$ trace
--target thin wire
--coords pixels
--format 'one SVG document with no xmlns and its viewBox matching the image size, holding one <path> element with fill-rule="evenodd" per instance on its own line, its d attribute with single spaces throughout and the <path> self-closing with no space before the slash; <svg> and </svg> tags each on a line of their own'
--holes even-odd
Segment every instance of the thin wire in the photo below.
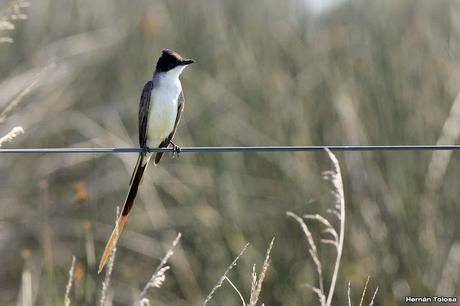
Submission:
<svg viewBox="0 0 460 306">
<path fill-rule="evenodd" d="M 455 151 L 460 150 L 460 145 L 374 145 L 366 145 L 362 146 L 358 145 L 334 145 L 330 146 L 249 146 L 245 147 L 237 146 L 209 147 L 180 147 L 180 153 L 215 153 L 238 152 L 294 152 L 317 151 L 322 151 L 327 148 L 332 151 L 421 151 Z M 154 148 L 150 149 L 134 148 L 115 148 L 105 147 L 71 148 L 22 148 L 0 149 L 0 153 L 6 154 L 9 153 L 20 153 L 24 154 L 29 153 L 127 153 L 150 152 L 174 152 L 174 148 Z"/>
</svg>

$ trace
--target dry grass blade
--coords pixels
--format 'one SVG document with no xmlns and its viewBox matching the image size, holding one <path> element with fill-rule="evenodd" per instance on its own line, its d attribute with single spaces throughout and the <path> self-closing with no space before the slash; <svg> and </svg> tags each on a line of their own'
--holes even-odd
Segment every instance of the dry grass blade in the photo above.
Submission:
<svg viewBox="0 0 460 306">
<path fill-rule="evenodd" d="M 22 274 L 21 298 L 21 304 L 19 305 L 28 306 L 32 306 L 33 304 L 32 280 L 32 276 L 30 271 L 28 270 L 24 270 Z"/>
<path fill-rule="evenodd" d="M 331 224 L 327 219 L 318 214 L 312 215 L 308 214 L 303 216 L 306 219 L 314 220 L 318 221 L 323 224 L 326 228 L 323 232 L 324 233 L 328 233 L 333 236 L 333 240 L 325 239 L 321 239 L 321 242 L 334 245 L 336 248 L 338 247 L 339 237 L 337 232 Z"/>
<path fill-rule="evenodd" d="M 144 300 L 143 298 L 140 302 L 140 306 L 150 306 L 150 302 L 146 297 Z"/>
<path fill-rule="evenodd" d="M 272 239 L 269 246 L 267 250 L 266 256 L 260 273 L 258 277 L 256 276 L 255 271 L 255 267 L 254 265 L 252 276 L 253 280 L 252 281 L 250 299 L 248 306 L 256 306 L 256 304 L 259 298 L 261 291 L 263 282 L 265 278 L 269 265 L 270 255 L 274 242 L 275 237 L 274 239 L 273 237 Z"/>
<path fill-rule="evenodd" d="M 312 290 L 317 296 L 319 300 L 321 305 L 325 305 L 326 301 L 326 298 L 323 292 L 321 292 L 319 288 L 315 287 L 310 284 L 306 283 L 307 284 L 303 284 L 302 287 L 306 287 Z"/>
<path fill-rule="evenodd" d="M 348 306 L 352 306 L 351 299 L 351 285 L 350 281 L 348 281 L 347 292 L 347 294 Z"/>
<path fill-rule="evenodd" d="M 290 217 L 294 218 L 300 225 L 306 237 L 310 255 L 315 265 L 318 276 L 318 280 L 319 286 L 318 288 L 310 285 L 306 285 L 312 288 L 319 297 L 320 301 L 325 301 L 325 295 L 323 281 L 322 270 L 321 263 L 319 259 L 316 245 L 312 234 L 307 225 L 302 218 L 298 216 L 294 213 L 288 211 L 286 214 Z M 322 302 L 321 302 L 321 305 L 326 305 Z"/>
<path fill-rule="evenodd" d="M 238 289 L 228 277 L 226 275 L 225 279 L 232 287 L 237 293 L 239 296 L 243 306 L 246 306 L 246 303 L 241 293 Z M 254 267 L 253 272 L 255 269 Z"/>
<path fill-rule="evenodd" d="M 107 291 L 109 287 L 115 259 L 117 248 L 113 247 L 110 254 L 108 263 L 106 267 L 106 270 L 102 286 L 100 301 L 100 306 L 105 306 L 107 295 Z M 118 217 L 120 213 L 119 208 L 117 205 L 116 217 L 115 228 L 117 228 L 118 218 Z M 116 233 L 117 237 L 118 235 L 118 230 Z"/>
<path fill-rule="evenodd" d="M 70 291 L 72 287 L 74 277 L 74 273 L 76 260 L 75 256 L 72 256 L 72 261 L 71 266 L 69 270 L 69 275 L 68 282 L 66 286 L 64 301 L 65 306 L 70 306 L 70 301 L 69 294 L 70 296 Z"/>
<path fill-rule="evenodd" d="M 7 142 L 11 142 L 13 139 L 22 134 L 24 134 L 24 129 L 20 126 L 16 126 L 8 133 L 4 136 L 0 138 L 0 147 L 2 147 L 3 143 Z"/>
<path fill-rule="evenodd" d="M 206 305 L 212 298 L 217 289 L 220 288 L 227 277 L 227 274 L 232 270 L 235 265 L 236 267 L 237 262 L 246 250 L 249 244 L 246 244 L 242 250 L 239 254 L 227 268 L 224 273 L 223 275 L 212 289 L 211 291 L 206 298 L 202 305 Z"/>
<path fill-rule="evenodd" d="M 343 185 L 340 166 L 335 156 L 330 150 L 326 149 L 326 151 L 333 164 L 333 170 L 327 171 L 322 174 L 324 178 L 331 181 L 334 188 L 332 193 L 334 196 L 334 208 L 329 211 L 339 218 L 340 229 L 339 233 L 326 218 L 318 214 L 312 215 L 310 214 L 304 215 L 304 219 L 318 221 L 326 227 L 323 233 L 330 234 L 333 239 L 320 239 L 322 243 L 334 245 L 336 252 L 336 258 L 330 284 L 326 299 L 326 292 L 324 287 L 321 262 L 319 258 L 316 245 L 311 232 L 302 218 L 291 212 L 287 212 L 287 215 L 295 219 L 300 225 L 307 239 L 309 250 L 308 250 L 315 265 L 317 271 L 319 287 L 309 286 L 318 296 L 321 305 L 329 306 L 331 305 L 339 270 L 343 247 L 345 224 L 345 205 Z"/>
<path fill-rule="evenodd" d="M 337 254 L 328 295 L 326 305 L 331 305 L 332 301 L 332 297 L 334 292 L 339 270 L 343 248 L 345 225 L 345 201 L 343 188 L 343 184 L 340 166 L 338 161 L 334 154 L 330 150 L 326 149 L 326 151 L 333 164 L 334 169 L 331 173 L 330 179 L 334 187 L 334 193 L 336 202 L 335 205 L 338 210 L 340 225 L 340 231 L 337 243 Z"/>
<path fill-rule="evenodd" d="M 256 290 L 257 284 L 257 279 L 256 266 L 254 263 L 251 275 L 252 279 L 251 284 L 251 294 Z"/>
<path fill-rule="evenodd" d="M 306 219 L 316 220 L 320 222 L 326 226 L 328 228 L 333 228 L 330 222 L 325 218 L 318 214 L 313 214 L 315 215 L 309 214 L 305 214 L 307 215 L 302 216 Z"/>
<path fill-rule="evenodd" d="M 165 279 L 165 272 L 171 268 L 166 265 L 171 256 L 175 253 L 173 251 L 179 242 L 181 237 L 181 233 L 178 233 L 170 248 L 168 250 L 166 254 L 163 258 L 151 277 L 149 281 L 145 286 L 139 295 L 137 299 L 133 305 L 136 306 L 144 305 L 146 302 L 149 303 L 149 301 L 146 297 L 147 293 L 149 289 L 154 287 L 159 288 L 161 287 Z"/>
<path fill-rule="evenodd" d="M 367 288 L 369 281 L 370 277 L 368 276 L 363 289 L 360 301 L 359 306 L 362 306 L 364 299 L 364 298 L 366 294 Z"/>
<path fill-rule="evenodd" d="M 364 301 L 365 299 L 370 277 L 368 276 L 362 291 L 360 300 L 359 305 L 359 306 L 363 306 Z M 348 284 L 347 295 L 348 301 L 348 305 L 350 306 L 352 305 L 351 300 L 351 285 L 349 280 Z M 372 296 L 371 300 L 368 305 L 368 306 L 372 306 L 375 300 L 375 298 L 378 292 L 378 288 L 377 286 Z"/>
<path fill-rule="evenodd" d="M 374 301 L 379 289 L 379 287 L 376 287 L 376 288 L 373 295 L 371 300 L 369 304 L 369 306 L 372 306 L 374 303 Z"/>
</svg>

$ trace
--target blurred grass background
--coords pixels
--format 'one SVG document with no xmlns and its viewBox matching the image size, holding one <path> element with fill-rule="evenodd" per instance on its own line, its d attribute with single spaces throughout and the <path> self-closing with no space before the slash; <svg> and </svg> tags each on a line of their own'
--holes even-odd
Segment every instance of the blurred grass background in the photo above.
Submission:
<svg viewBox="0 0 460 306">
<path fill-rule="evenodd" d="M 322 12 L 312 13 L 304 0 L 245 0 L 144 1 L 34 0 L 26 11 L 29 19 L 15 23 L 16 29 L 8 33 L 15 42 L 0 44 L 0 108 L 22 89 L 38 78 L 38 83 L 0 126 L 1 136 L 20 124 L 26 132 L 8 147 L 137 146 L 137 116 L 139 95 L 144 83 L 151 75 L 161 48 L 173 49 L 198 62 L 181 75 L 186 99 L 186 107 L 175 142 L 183 146 L 260 145 L 368 145 L 458 143 L 460 120 L 460 58 L 460 3 L 451 0 L 345 1 Z M 247 241 L 249 249 L 229 276 L 245 296 L 249 296 L 252 265 L 261 266 L 271 237 L 276 236 L 270 267 L 260 299 L 267 305 L 317 305 L 316 295 L 301 284 L 315 282 L 315 272 L 299 227 L 285 216 L 287 209 L 299 214 L 322 212 L 332 203 L 328 184 L 321 179 L 321 172 L 331 167 L 325 153 L 269 153 L 260 154 L 182 154 L 178 161 L 167 156 L 158 167 L 149 168 L 127 228 L 120 240 L 112 281 L 113 305 L 128 305 L 142 288 L 178 231 L 184 235 L 174 254 L 164 287 L 151 291 L 152 302 L 158 305 L 199 305 L 220 276 Z M 425 152 L 362 153 L 337 153 L 344 177 L 347 212 L 345 247 L 333 305 L 346 305 L 347 282 L 351 280 L 352 296 L 357 300 L 367 276 L 371 276 L 371 287 L 380 286 L 375 305 L 404 304 L 404 295 L 460 295 L 460 205 L 460 163 L 457 154 Z M 77 258 L 74 287 L 71 297 L 73 305 L 96 305 L 102 277 L 96 274 L 96 263 L 113 225 L 116 205 L 122 206 L 136 154 L 38 155 L 1 155 L 0 159 L 0 305 L 21 305 L 21 283 L 30 278 L 33 305 L 62 305 L 72 254 Z M 228 283 L 216 293 L 211 305 L 238 305 L 241 301 Z M 329 246 L 319 248 L 326 264 L 335 255 Z"/>
</svg>

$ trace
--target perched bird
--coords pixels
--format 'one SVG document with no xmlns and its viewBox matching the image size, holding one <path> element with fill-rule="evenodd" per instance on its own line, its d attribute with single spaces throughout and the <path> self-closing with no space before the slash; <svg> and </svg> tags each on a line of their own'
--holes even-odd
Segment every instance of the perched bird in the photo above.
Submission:
<svg viewBox="0 0 460 306">
<path fill-rule="evenodd" d="M 194 63 L 192 59 L 186 59 L 182 57 L 177 53 L 168 49 L 164 49 L 158 59 L 152 79 L 145 84 L 140 98 L 139 111 L 139 143 L 141 148 L 157 148 L 168 147 L 170 144 L 174 146 L 174 152 L 179 152 L 179 148 L 172 142 L 183 110 L 185 101 L 179 76 L 187 65 Z M 146 152 L 139 153 L 136 166 L 131 177 L 129 189 L 123 208 L 119 216 L 114 229 L 106 245 L 100 261 L 98 272 L 100 273 L 107 261 L 110 253 L 117 241 L 125 225 L 128 216 L 133 206 L 135 198 L 145 170 L 147 167 L 153 154 L 155 154 L 154 165 L 158 164 L 162 157 L 163 152 L 154 153 Z"/>
</svg>

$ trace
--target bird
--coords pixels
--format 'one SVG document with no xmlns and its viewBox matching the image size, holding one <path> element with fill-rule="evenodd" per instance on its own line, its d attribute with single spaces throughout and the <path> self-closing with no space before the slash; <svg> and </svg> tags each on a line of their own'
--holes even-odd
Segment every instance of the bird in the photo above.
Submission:
<svg viewBox="0 0 460 306">
<path fill-rule="evenodd" d="M 184 107 L 185 100 L 181 83 L 179 77 L 186 66 L 195 62 L 192 59 L 184 58 L 176 52 L 169 49 L 163 49 L 160 56 L 157 61 L 152 78 L 144 85 L 140 98 L 138 119 L 139 129 L 139 144 L 142 149 L 157 148 L 164 148 L 172 145 L 176 154 L 180 153 L 180 148 L 173 141 Z M 98 269 L 99 274 L 106 264 L 112 249 L 115 247 L 131 211 L 144 173 L 151 159 L 154 155 L 154 166 L 160 162 L 164 152 L 149 152 L 146 150 L 139 153 L 136 165 L 131 177 L 128 192 L 121 213 L 118 217 L 115 227 L 110 236 L 101 257 Z"/>
</svg>

